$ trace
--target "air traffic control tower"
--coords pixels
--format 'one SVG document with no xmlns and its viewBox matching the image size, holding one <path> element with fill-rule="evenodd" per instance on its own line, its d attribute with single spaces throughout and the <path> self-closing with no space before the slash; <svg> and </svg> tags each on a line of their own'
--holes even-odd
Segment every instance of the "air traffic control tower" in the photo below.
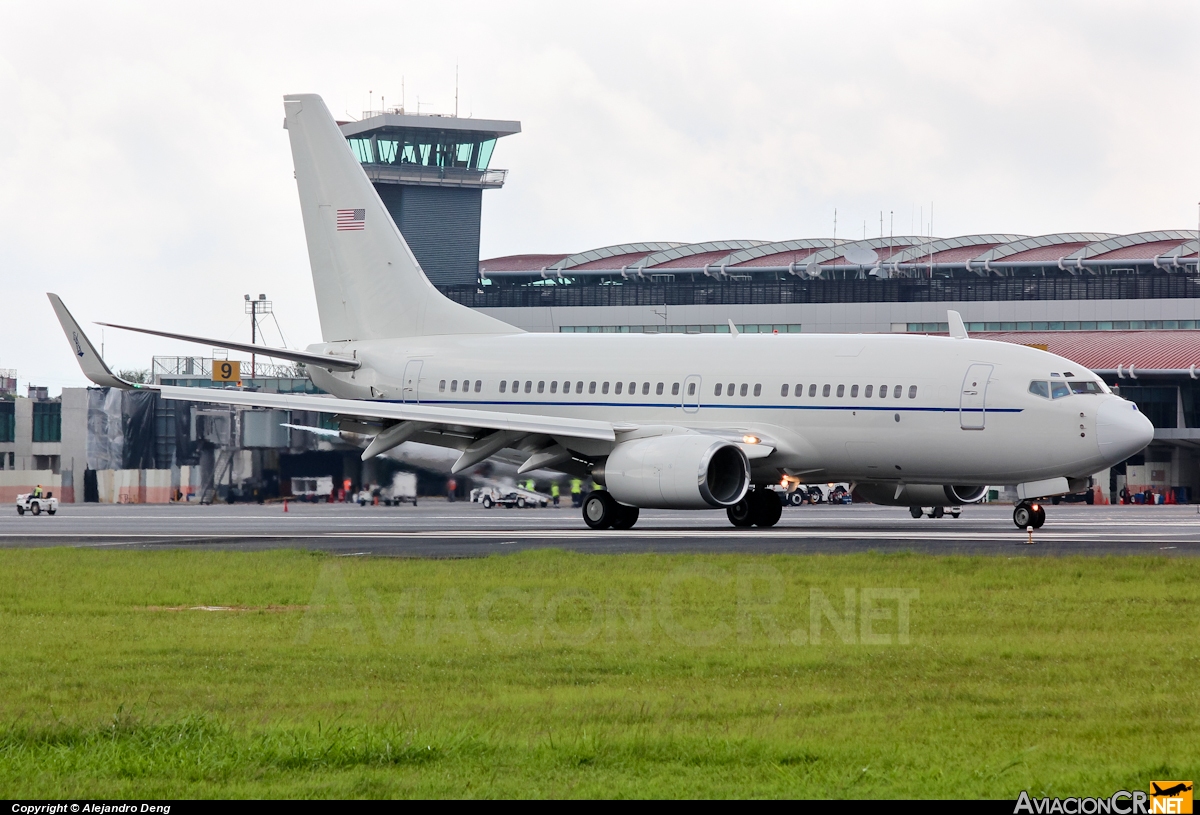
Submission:
<svg viewBox="0 0 1200 815">
<path fill-rule="evenodd" d="M 520 132 L 520 122 L 405 113 L 402 107 L 380 112 L 368 112 L 360 122 L 338 123 L 372 183 L 429 279 L 437 286 L 476 282 L 478 278 L 482 190 L 502 188 L 508 171 L 488 167 L 498 138 Z"/>
</svg>

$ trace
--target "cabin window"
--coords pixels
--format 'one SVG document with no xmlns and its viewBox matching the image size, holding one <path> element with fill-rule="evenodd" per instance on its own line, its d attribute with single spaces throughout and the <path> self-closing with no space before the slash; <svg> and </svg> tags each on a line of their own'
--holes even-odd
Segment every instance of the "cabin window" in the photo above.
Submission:
<svg viewBox="0 0 1200 815">
<path fill-rule="evenodd" d="M 1051 398 L 1056 399 L 1070 395 L 1070 389 L 1066 383 L 1059 381 L 1053 381 L 1050 383 L 1051 393 Z"/>
<path fill-rule="evenodd" d="M 908 398 L 915 399 L 917 394 L 917 385 L 910 385 L 908 393 Z"/>
<path fill-rule="evenodd" d="M 859 391 L 859 386 L 856 384 L 851 386 L 850 394 L 851 398 L 857 398 Z"/>
<path fill-rule="evenodd" d="M 450 392 L 453 393 L 457 392 L 458 386 L 458 380 L 450 380 Z"/>
<path fill-rule="evenodd" d="M 545 390 L 545 381 L 539 381 L 537 385 L 537 393 L 542 394 Z"/>
<path fill-rule="evenodd" d="M 753 390 L 753 395 L 756 397 L 761 396 L 762 387 L 760 383 L 756 383 Z"/>
<path fill-rule="evenodd" d="M 867 385 L 864 390 L 864 397 L 868 398 L 872 397 L 874 385 Z"/>
<path fill-rule="evenodd" d="M 880 398 L 887 398 L 888 387 L 887 385 L 881 385 L 879 393 Z"/>
<path fill-rule="evenodd" d="M 515 380 L 512 383 L 512 391 L 514 394 L 519 392 L 520 388 L 520 382 Z"/>
<path fill-rule="evenodd" d="M 446 389 L 446 380 L 441 380 L 439 384 L 439 392 L 444 392 Z"/>
<path fill-rule="evenodd" d="M 903 385 L 897 385 L 893 387 L 893 397 L 898 399 L 902 397 L 903 393 Z"/>
<path fill-rule="evenodd" d="M 845 392 L 845 388 L 844 384 L 838 384 L 836 394 L 838 398 L 844 397 Z"/>
<path fill-rule="evenodd" d="M 622 392 L 624 383 L 620 381 L 615 383 L 614 392 L 619 396 Z"/>
<path fill-rule="evenodd" d="M 575 392 L 577 394 L 582 394 L 583 392 L 584 385 L 583 381 L 579 381 L 576 383 Z"/>
<path fill-rule="evenodd" d="M 817 388 L 816 384 L 811 384 L 809 387 L 808 397 L 814 397 L 816 394 L 816 388 Z"/>
<path fill-rule="evenodd" d="M 507 389 L 507 381 L 501 380 L 499 384 L 499 393 L 505 393 Z"/>
<path fill-rule="evenodd" d="M 780 393 L 781 397 L 787 397 L 789 392 L 789 385 L 784 383 L 781 387 L 781 391 Z"/>
<path fill-rule="evenodd" d="M 672 388 L 672 395 L 679 396 L 680 388 L 680 383 L 673 383 Z"/>
<path fill-rule="evenodd" d="M 728 383 L 726 387 L 726 392 L 728 397 L 733 397 L 735 394 L 735 387 L 734 383 Z"/>
<path fill-rule="evenodd" d="M 525 381 L 524 391 L 526 394 L 531 393 L 532 389 L 532 381 Z"/>
<path fill-rule="evenodd" d="M 690 396 L 694 396 L 696 393 L 697 386 L 695 382 L 693 382 L 688 384 L 688 388 L 687 393 Z"/>
<path fill-rule="evenodd" d="M 825 384 L 822 390 L 822 397 L 829 397 L 831 392 L 831 385 Z"/>
<path fill-rule="evenodd" d="M 744 397 L 747 396 L 748 390 L 748 383 L 743 383 L 740 388 L 740 396 Z"/>
<path fill-rule="evenodd" d="M 550 393 L 553 394 L 557 392 L 558 385 L 558 381 L 551 381 L 550 386 Z"/>
<path fill-rule="evenodd" d="M 649 382 L 644 382 L 642 385 L 642 395 L 649 395 L 650 384 Z"/>
<path fill-rule="evenodd" d="M 588 394 L 595 394 L 597 384 L 594 380 L 589 383 Z"/>
<path fill-rule="evenodd" d="M 475 380 L 475 392 L 477 393 L 481 392 L 482 388 L 482 380 Z"/>
<path fill-rule="evenodd" d="M 628 393 L 633 396 L 636 392 L 636 382 L 630 382 L 628 386 Z"/>
<path fill-rule="evenodd" d="M 1068 383 L 1072 392 L 1076 394 L 1095 394 L 1102 393 L 1099 383 L 1094 381 L 1074 381 Z"/>
<path fill-rule="evenodd" d="M 1029 388 L 1029 392 L 1047 399 L 1050 398 L 1048 381 L 1031 381 Z"/>
<path fill-rule="evenodd" d="M 664 383 L 660 382 L 657 383 L 655 393 L 661 396 L 664 392 Z"/>
<path fill-rule="evenodd" d="M 795 397 L 799 398 L 803 396 L 803 384 L 796 384 L 794 390 Z"/>
<path fill-rule="evenodd" d="M 610 383 L 606 380 L 602 385 L 601 390 L 602 394 L 608 394 L 609 392 Z"/>
<path fill-rule="evenodd" d="M 723 387 L 721 383 L 716 383 L 714 390 L 714 396 L 721 396 Z"/>
</svg>

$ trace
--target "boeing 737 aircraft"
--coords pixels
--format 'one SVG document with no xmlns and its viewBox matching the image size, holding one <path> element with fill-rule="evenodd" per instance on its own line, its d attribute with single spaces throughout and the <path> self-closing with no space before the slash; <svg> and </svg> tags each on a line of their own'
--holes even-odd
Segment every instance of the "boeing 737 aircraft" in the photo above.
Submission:
<svg viewBox="0 0 1200 815">
<path fill-rule="evenodd" d="M 411 440 L 461 451 L 452 469 L 457 473 L 504 450 L 524 456 L 523 470 L 548 467 L 603 484 L 584 500 L 583 519 L 593 529 L 633 527 L 640 508 L 724 509 L 734 526 L 774 526 L 781 504 L 771 485 L 850 480 L 866 500 L 896 506 L 949 506 L 980 500 L 987 484 L 1017 485 L 1014 521 L 1020 528 L 1041 526 L 1046 516 L 1037 499 L 1086 490 L 1091 475 L 1136 453 L 1152 440 L 1153 426 L 1131 403 L 1111 393 L 1099 377 L 1070 360 L 1030 347 L 969 339 L 958 313 L 950 312 L 951 336 L 780 334 L 624 334 L 528 333 L 448 300 L 430 284 L 319 95 L 293 95 L 284 104 L 323 340 L 302 352 L 140 329 L 131 330 L 306 363 L 313 382 L 332 396 L 292 395 L 132 384 L 113 375 L 56 294 L 49 297 L 85 375 L 99 386 L 157 389 L 165 399 L 336 413 L 343 430 L 372 435 L 364 460 Z"/>
</svg>

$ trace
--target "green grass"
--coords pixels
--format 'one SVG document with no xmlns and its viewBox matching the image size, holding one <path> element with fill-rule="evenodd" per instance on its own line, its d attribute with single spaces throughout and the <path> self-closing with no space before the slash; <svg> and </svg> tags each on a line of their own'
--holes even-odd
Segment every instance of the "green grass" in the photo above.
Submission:
<svg viewBox="0 0 1200 815">
<path fill-rule="evenodd" d="M 1198 777 L 1200 562 L 1188 559 L 1020 559 L 871 555 L 780 557 L 622 555 L 609 557 L 545 551 L 466 561 L 339 558 L 301 553 L 111 552 L 60 550 L 0 550 L 0 797 L 419 796 L 584 796 L 1015 797 L 1020 790 L 1061 796 L 1146 788 L 1150 779 Z M 898 599 L 871 600 L 871 589 L 900 590 L 909 611 L 907 642 L 902 642 Z"/>
</svg>

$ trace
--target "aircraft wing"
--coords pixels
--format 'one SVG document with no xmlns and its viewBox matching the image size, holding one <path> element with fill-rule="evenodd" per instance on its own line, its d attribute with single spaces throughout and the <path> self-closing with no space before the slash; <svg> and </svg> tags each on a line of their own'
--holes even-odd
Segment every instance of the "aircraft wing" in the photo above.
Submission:
<svg viewBox="0 0 1200 815">
<path fill-rule="evenodd" d="M 216 389 L 202 389 L 174 386 L 141 386 L 145 389 L 157 390 L 166 399 L 291 410 L 315 411 L 349 416 L 521 432 L 613 441 L 615 437 L 613 425 L 608 422 L 494 411 L 487 411 L 416 404 L 340 398 L 305 394 L 278 394 Z"/>
<path fill-rule="evenodd" d="M 347 416 L 409 422 L 411 430 L 436 425 L 447 425 L 496 431 L 476 450 L 468 450 L 460 461 L 463 467 L 496 451 L 487 449 L 494 444 L 504 444 L 526 434 L 541 434 L 611 441 L 615 440 L 614 426 L 608 422 L 425 405 L 330 397 L 304 394 L 274 394 L 243 391 L 134 384 L 115 376 L 100 357 L 78 324 L 57 295 L 47 294 L 84 374 L 99 386 L 158 391 L 166 399 L 255 407 L 324 412 Z M 383 452 L 384 447 L 370 452 Z"/>
</svg>

